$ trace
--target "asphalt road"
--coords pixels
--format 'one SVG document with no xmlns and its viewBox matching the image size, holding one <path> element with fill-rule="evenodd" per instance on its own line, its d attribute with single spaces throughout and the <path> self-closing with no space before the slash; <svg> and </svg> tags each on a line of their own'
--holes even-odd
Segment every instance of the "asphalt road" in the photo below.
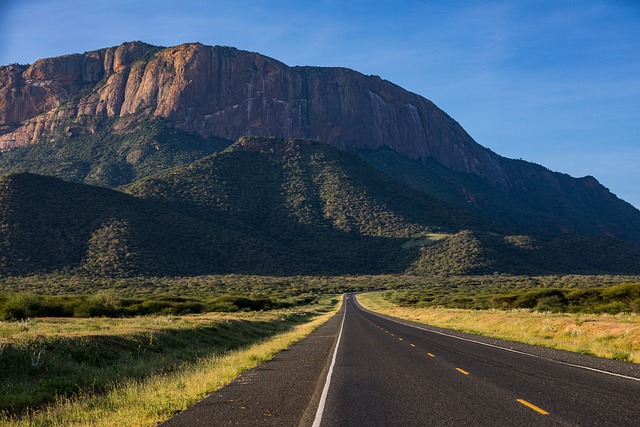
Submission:
<svg viewBox="0 0 640 427">
<path fill-rule="evenodd" d="M 242 375 L 238 379 L 167 422 L 164 426 L 217 426 L 221 425 L 268 426 L 517 426 L 577 425 L 582 426 L 640 426 L 640 369 L 637 365 L 439 329 L 391 318 L 366 311 L 359 306 L 354 296 L 350 294 L 337 315 L 307 338 L 268 362 Z"/>
<path fill-rule="evenodd" d="M 344 311 L 344 304 L 342 310 L 322 326 L 313 332 L 308 337 L 276 355 L 273 359 L 245 372 L 230 384 L 211 394 L 193 406 L 162 423 L 162 427 L 223 426 L 310 426 L 313 422 L 336 343 Z"/>
<path fill-rule="evenodd" d="M 320 426 L 458 426 L 462 425 L 485 426 L 575 425 L 640 426 L 640 381 L 580 367 L 551 360 L 546 355 L 540 356 L 476 342 L 472 338 L 456 336 L 390 319 L 362 310 L 350 295 L 346 301 L 345 320 L 321 417 Z"/>
</svg>

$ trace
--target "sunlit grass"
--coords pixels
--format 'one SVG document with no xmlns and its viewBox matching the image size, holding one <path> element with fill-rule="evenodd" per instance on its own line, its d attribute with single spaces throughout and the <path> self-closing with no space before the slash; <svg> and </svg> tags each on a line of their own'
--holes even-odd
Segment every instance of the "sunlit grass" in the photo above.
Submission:
<svg viewBox="0 0 640 427">
<path fill-rule="evenodd" d="M 165 371 L 161 370 L 143 378 L 115 382 L 102 393 L 83 392 L 79 396 L 59 398 L 57 403 L 32 411 L 22 418 L 12 418 L 6 415 L 0 419 L 0 425 L 19 426 L 152 426 L 187 408 L 208 394 L 228 383 L 240 374 L 271 358 L 276 354 L 303 338 L 326 321 L 336 312 L 337 306 L 326 303 L 319 306 L 296 309 L 299 314 L 306 313 L 310 321 L 300 324 L 293 324 L 284 332 L 262 340 L 248 347 L 205 356 Z M 121 326 L 123 335 L 126 328 L 142 328 L 147 331 L 155 331 L 165 326 L 176 327 L 176 323 L 184 322 L 197 329 L 201 322 L 226 320 L 231 317 L 237 319 L 237 315 L 227 316 L 213 314 L 198 316 L 185 316 L 180 318 L 118 319 L 131 321 L 130 325 L 117 323 L 115 327 L 105 320 L 96 318 L 96 322 L 106 322 L 113 333 Z M 240 314 L 240 318 L 247 316 L 254 320 L 279 322 L 294 310 Z M 72 332 L 76 326 L 74 318 L 69 327 Z M 55 334 L 63 333 L 55 330 L 59 326 L 52 326 Z"/>
<path fill-rule="evenodd" d="M 45 338 L 63 337 L 112 336 L 122 336 L 136 334 L 148 334 L 161 331 L 178 330 L 208 326 L 221 321 L 227 322 L 238 320 L 267 321 L 272 320 L 276 314 L 280 316 L 305 311 L 305 308 L 301 309 L 293 309 L 277 310 L 265 312 L 242 312 L 230 314 L 213 312 L 209 313 L 178 316 L 170 315 L 147 316 L 128 318 L 109 318 L 105 317 L 91 318 L 36 318 L 17 321 L 0 321 L 0 342 L 6 343 L 20 341 L 39 340 Z"/>
<path fill-rule="evenodd" d="M 532 312 L 528 310 L 466 310 L 462 309 L 399 307 L 384 299 L 380 293 L 358 294 L 358 301 L 366 308 L 396 317 L 429 325 L 515 341 L 555 348 L 602 357 L 640 363 L 640 316 L 636 314 L 620 314 L 616 315 L 600 314 L 563 314 Z"/>
</svg>

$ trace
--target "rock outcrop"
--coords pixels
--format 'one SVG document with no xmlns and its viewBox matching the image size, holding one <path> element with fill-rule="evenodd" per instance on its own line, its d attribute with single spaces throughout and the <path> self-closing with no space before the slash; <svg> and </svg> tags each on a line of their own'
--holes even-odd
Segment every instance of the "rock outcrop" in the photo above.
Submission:
<svg viewBox="0 0 640 427">
<path fill-rule="evenodd" d="M 478 145 L 458 124 L 430 101 L 375 76 L 366 76 L 346 68 L 290 67 L 270 57 L 226 47 L 189 44 L 160 49 L 137 41 L 116 47 L 87 53 L 40 60 L 30 66 L 10 66 L 0 68 L 0 121 L 5 124 L 5 134 L 0 136 L 0 150 L 38 143 L 63 122 L 67 125 L 61 132 L 73 132 L 74 122 L 82 122 L 83 117 L 101 115 L 112 117 L 141 114 L 165 118 L 179 129 L 205 136 L 218 136 L 233 140 L 246 135 L 287 137 L 314 139 L 348 151 L 366 148 L 375 149 L 386 146 L 412 159 L 433 158 L 453 170 L 473 173 L 506 186 L 508 179 L 495 154 Z"/>
<path fill-rule="evenodd" d="M 246 136 L 300 138 L 322 142 L 358 154 L 384 173 L 419 191 L 478 215 L 520 230 L 568 234 L 578 233 L 614 236 L 640 243 L 640 211 L 615 196 L 592 177 L 576 179 L 524 161 L 507 159 L 477 144 L 457 122 L 428 100 L 376 76 L 367 76 L 347 68 L 291 67 L 266 56 L 229 47 L 207 46 L 197 43 L 164 48 L 133 41 L 120 46 L 85 53 L 39 60 L 30 66 L 14 65 L 0 67 L 0 173 L 23 171 L 51 174 L 82 182 L 116 186 L 215 151 L 209 136 L 233 140 Z M 135 166 L 148 153 L 158 154 L 148 164 Z M 114 134 L 141 136 L 121 139 L 113 146 Z M 162 131 L 145 131 L 152 122 Z M 197 149 L 184 148 L 199 139 Z M 164 135 L 169 128 L 180 137 Z M 18 146 L 29 148 L 9 153 Z"/>
</svg>

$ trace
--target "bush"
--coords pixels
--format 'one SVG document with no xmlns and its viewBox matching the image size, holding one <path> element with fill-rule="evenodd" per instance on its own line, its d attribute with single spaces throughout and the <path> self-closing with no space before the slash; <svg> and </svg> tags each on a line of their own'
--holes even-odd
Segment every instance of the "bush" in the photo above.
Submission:
<svg viewBox="0 0 640 427">
<path fill-rule="evenodd" d="M 59 317 L 68 316 L 71 314 L 70 310 L 61 304 L 50 301 L 45 297 L 41 297 L 33 294 L 25 293 L 15 293 L 7 295 L 2 303 L 0 301 L 0 319 L 5 320 L 21 320 L 32 317 Z"/>
<path fill-rule="evenodd" d="M 73 317 L 115 317 L 124 314 L 124 310 L 122 308 L 122 301 L 114 292 L 106 291 L 100 291 L 93 296 L 81 302 L 74 307 Z"/>
<path fill-rule="evenodd" d="M 540 298 L 533 310 L 544 312 L 550 312 L 555 313 L 564 312 L 566 308 L 567 300 L 563 295 L 553 295 Z"/>
<path fill-rule="evenodd" d="M 621 301 L 614 301 L 606 304 L 602 304 L 594 307 L 593 310 L 594 313 L 600 313 L 615 314 L 629 312 L 631 311 L 628 303 Z"/>
<path fill-rule="evenodd" d="M 557 289 L 543 289 L 524 293 L 519 296 L 514 302 L 515 308 L 520 308 L 535 309 L 539 302 L 541 300 L 553 297 L 560 301 L 563 301 L 566 305 L 566 298 L 561 290 Z"/>
</svg>

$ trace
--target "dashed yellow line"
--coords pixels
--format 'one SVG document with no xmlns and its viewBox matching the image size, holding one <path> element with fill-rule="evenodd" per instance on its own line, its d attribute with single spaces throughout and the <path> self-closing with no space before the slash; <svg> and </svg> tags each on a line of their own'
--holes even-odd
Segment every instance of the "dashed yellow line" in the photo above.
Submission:
<svg viewBox="0 0 640 427">
<path fill-rule="evenodd" d="M 547 415 L 550 413 L 537 406 L 530 403 L 523 399 L 515 399 L 520 403 L 525 406 L 543 415 Z M 395 336 L 395 334 L 391 333 L 387 330 L 377 325 L 374 325 L 379 329 L 391 335 L 391 336 Z M 470 373 L 460 368 L 454 368 L 459 372 L 465 375 L 470 375 Z M 429 352 L 427 355 L 432 358 L 436 357 L 434 354 Z M 416 347 L 416 345 L 411 342 L 409 346 Z M 403 342 L 403 338 L 399 337 L 398 340 Z"/>
<path fill-rule="evenodd" d="M 543 415 L 547 415 L 550 414 L 546 411 L 522 399 L 517 399 L 517 403 L 518 402 L 527 407 Z"/>
</svg>

